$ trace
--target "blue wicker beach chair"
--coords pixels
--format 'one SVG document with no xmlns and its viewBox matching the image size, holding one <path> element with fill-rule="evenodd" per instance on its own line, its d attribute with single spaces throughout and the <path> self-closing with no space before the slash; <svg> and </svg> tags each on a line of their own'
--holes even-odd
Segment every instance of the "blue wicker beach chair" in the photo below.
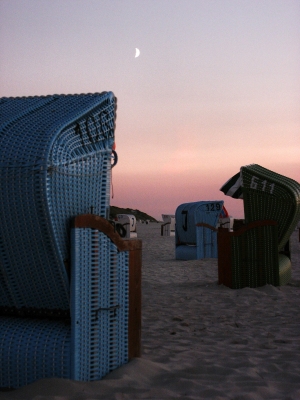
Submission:
<svg viewBox="0 0 300 400">
<path fill-rule="evenodd" d="M 176 245 L 175 250 L 175 255 L 176 259 L 187 260 L 207 258 L 217 258 L 217 226 L 224 201 L 199 201 L 201 202 L 185 203 L 177 207 L 175 214 L 176 225 L 175 230 L 175 241 Z"/>
<path fill-rule="evenodd" d="M 110 371 L 138 354 L 139 308 L 130 304 L 130 268 L 139 269 L 141 242 L 128 245 L 120 244 L 114 233 L 114 229 L 106 220 L 109 214 L 111 159 L 116 117 L 116 97 L 110 92 L 81 95 L 58 95 L 38 97 L 0 99 L 1 124 L 0 129 L 0 213 L 1 217 L 0 232 L 0 386 L 17 388 L 42 378 L 57 377 L 87 381 L 100 379 Z M 92 218 L 99 222 L 78 223 L 77 215 L 93 213 Z M 136 323 L 129 339 L 128 328 L 130 319 Z M 133 291 L 138 292 L 138 286 L 135 282 L 131 286 Z"/>
<path fill-rule="evenodd" d="M 243 227 L 233 232 L 220 229 L 218 233 L 219 256 L 218 261 L 219 283 L 233 288 L 256 287 L 271 284 L 276 286 L 288 283 L 291 277 L 291 263 L 287 244 L 291 234 L 294 230 L 300 217 L 300 183 L 255 164 L 241 167 L 240 176 L 241 186 L 239 190 L 239 198 L 243 198 L 245 218 L 245 223 Z"/>
</svg>

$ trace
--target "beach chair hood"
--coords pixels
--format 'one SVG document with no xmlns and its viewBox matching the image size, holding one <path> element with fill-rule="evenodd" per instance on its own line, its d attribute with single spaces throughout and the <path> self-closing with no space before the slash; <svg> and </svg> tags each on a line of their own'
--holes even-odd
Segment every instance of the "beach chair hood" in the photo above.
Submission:
<svg viewBox="0 0 300 400">
<path fill-rule="evenodd" d="M 111 152 L 114 141 L 116 110 L 116 99 L 112 91 L 103 93 L 72 95 L 57 95 L 0 99 L 0 180 L 1 184 L 0 199 L 0 254 L 2 266 L 0 280 L 1 291 L 0 298 L 0 306 L 20 308 L 59 309 L 67 310 L 69 306 L 69 278 L 68 274 L 69 256 L 69 231 L 71 218 L 79 214 L 91 212 L 104 217 L 108 215 L 110 179 Z"/>
</svg>

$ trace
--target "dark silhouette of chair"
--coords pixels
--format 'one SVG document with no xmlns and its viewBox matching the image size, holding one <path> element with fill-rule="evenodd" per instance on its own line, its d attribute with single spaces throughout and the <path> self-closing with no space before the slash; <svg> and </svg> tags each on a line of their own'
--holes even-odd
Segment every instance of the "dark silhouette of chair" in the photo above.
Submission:
<svg viewBox="0 0 300 400">
<path fill-rule="evenodd" d="M 300 217 L 300 186 L 298 182 L 254 164 L 247 166 L 241 167 L 242 187 L 245 217 L 245 226 L 233 232 L 219 228 L 218 235 L 218 257 L 219 284 L 224 284 L 232 288 L 253 287 L 262 286 L 266 284 L 271 284 L 276 286 L 288 283 L 291 277 L 291 261 L 289 256 L 288 243 L 291 234 L 294 230 Z"/>
</svg>

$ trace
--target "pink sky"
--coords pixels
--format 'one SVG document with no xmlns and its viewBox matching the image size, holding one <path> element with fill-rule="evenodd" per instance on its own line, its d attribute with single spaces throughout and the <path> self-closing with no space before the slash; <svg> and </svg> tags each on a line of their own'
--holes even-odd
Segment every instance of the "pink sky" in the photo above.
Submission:
<svg viewBox="0 0 300 400">
<path fill-rule="evenodd" d="M 243 216 L 242 202 L 225 196 L 219 190 L 220 186 L 244 165 L 255 163 L 300 181 L 300 4 L 298 0 L 121 0 L 0 0 L 0 96 L 18 96 L 113 91 L 118 99 L 116 139 L 119 162 L 113 171 L 114 197 L 111 204 L 141 210 L 159 219 L 162 213 L 175 213 L 176 207 L 184 202 L 222 199 L 230 213 L 237 218 Z M 135 58 L 135 48 L 140 48 L 140 56 Z"/>
</svg>

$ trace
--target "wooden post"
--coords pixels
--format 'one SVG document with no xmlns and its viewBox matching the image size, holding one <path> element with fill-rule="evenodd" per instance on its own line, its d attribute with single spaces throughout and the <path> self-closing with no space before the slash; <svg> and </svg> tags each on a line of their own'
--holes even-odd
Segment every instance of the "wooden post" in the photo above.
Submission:
<svg viewBox="0 0 300 400">
<path fill-rule="evenodd" d="M 228 287 L 232 288 L 232 276 L 231 245 L 231 236 L 228 229 L 224 228 L 219 228 L 217 236 L 218 248 L 218 285 L 223 284 Z"/>
<path fill-rule="evenodd" d="M 137 246 L 136 248 L 129 251 L 129 310 L 128 333 L 128 351 L 129 359 L 141 356 L 141 299 L 142 295 L 141 290 L 141 277 L 142 255 L 142 242 L 139 240 L 135 240 L 135 242 L 140 242 L 140 247 Z"/>
</svg>

